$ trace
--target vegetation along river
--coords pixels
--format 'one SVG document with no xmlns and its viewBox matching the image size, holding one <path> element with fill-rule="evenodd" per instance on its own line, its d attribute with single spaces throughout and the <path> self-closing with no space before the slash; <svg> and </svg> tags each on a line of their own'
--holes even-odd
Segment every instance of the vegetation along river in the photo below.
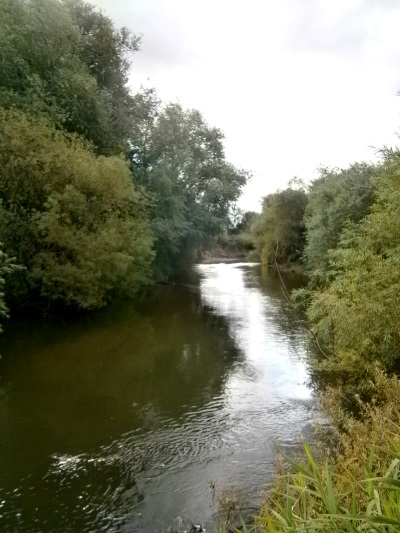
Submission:
<svg viewBox="0 0 400 533">
<path fill-rule="evenodd" d="M 213 506 L 210 482 L 216 483 L 217 490 L 238 483 L 256 502 L 261 489 L 270 483 L 275 468 L 276 440 L 287 450 L 298 445 L 301 432 L 307 433 L 315 416 L 315 405 L 304 362 L 308 350 L 306 334 L 295 321 L 276 275 L 254 264 L 198 265 L 185 283 L 154 287 L 142 301 L 118 303 L 101 312 L 64 319 L 10 320 L 0 340 L 0 462 L 0 528 L 1 532 L 151 532 L 165 530 L 178 516 L 205 524 L 211 530 Z"/>
</svg>

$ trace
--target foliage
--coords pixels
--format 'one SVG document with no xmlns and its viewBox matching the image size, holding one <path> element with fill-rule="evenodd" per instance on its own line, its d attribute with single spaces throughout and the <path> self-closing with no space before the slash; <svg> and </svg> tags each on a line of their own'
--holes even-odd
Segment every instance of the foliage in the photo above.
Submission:
<svg viewBox="0 0 400 533">
<path fill-rule="evenodd" d="M 94 144 L 100 153 L 108 154 L 121 152 L 124 148 L 128 132 L 131 97 L 126 86 L 128 65 L 127 54 L 138 49 L 138 38 L 132 37 L 126 29 L 116 30 L 110 19 L 81 0 L 3 0 L 0 4 L 0 106 L 8 108 L 16 106 L 30 113 L 45 113 L 57 126 L 84 136 Z"/>
<path fill-rule="evenodd" d="M 37 299 L 89 308 L 101 306 L 114 293 L 130 294 L 148 280 L 153 241 L 156 254 L 154 273 L 157 280 L 168 277 L 186 260 L 194 260 L 206 242 L 221 233 L 227 225 L 232 207 L 248 177 L 246 172 L 237 170 L 225 160 L 222 131 L 209 126 L 198 111 L 187 111 L 177 104 L 162 105 L 154 90 L 144 90 L 133 96 L 127 85 L 131 54 L 139 49 L 139 40 L 125 28 L 117 29 L 110 18 L 83 0 L 5 0 L 0 3 L 0 220 L 0 229 L 6 253 L 16 257 L 28 270 L 10 275 L 8 297 L 18 304 L 36 303 Z M 129 152 L 130 168 L 118 155 Z"/>
<path fill-rule="evenodd" d="M 130 156 L 136 184 L 143 186 L 153 200 L 152 225 L 155 239 L 156 261 L 156 277 L 161 278 L 167 277 L 187 259 L 195 259 L 202 248 L 228 226 L 230 212 L 248 178 L 248 173 L 237 169 L 227 162 L 224 155 L 223 136 L 221 130 L 209 126 L 199 112 L 194 110 L 185 110 L 178 104 L 169 104 L 163 107 L 154 90 L 144 90 L 135 97 L 135 126 L 132 131 L 131 150 Z"/>
<path fill-rule="evenodd" d="M 225 258 L 230 260 L 251 260 L 251 254 L 255 252 L 252 238 L 250 232 L 251 224 L 258 215 L 258 213 L 250 211 L 244 212 L 235 206 L 232 210 L 229 216 L 228 225 L 222 233 L 216 238 L 214 243 L 206 247 L 202 254 L 203 261 L 211 262 L 216 258 Z M 254 260 L 258 261 L 259 259 L 256 255 Z"/>
<path fill-rule="evenodd" d="M 376 200 L 369 215 L 357 224 L 347 224 L 339 239 L 337 248 L 328 253 L 329 269 L 333 273 L 330 283 L 312 292 L 308 308 L 308 316 L 320 341 L 329 348 L 332 355 L 319 365 L 326 370 L 337 373 L 339 377 L 338 385 L 350 394 L 353 388 L 366 397 L 371 394 L 373 383 L 371 376 L 375 362 L 379 362 L 385 370 L 391 370 L 397 368 L 400 345 L 400 315 L 397 303 L 400 296 L 399 272 L 400 226 L 400 182 L 399 178 L 400 162 L 400 152 L 387 150 L 383 153 L 384 159 L 381 178 L 376 182 Z"/>
<path fill-rule="evenodd" d="M 108 111 L 107 122 L 108 140 L 100 138 L 97 144 L 107 153 L 113 153 L 119 150 L 125 150 L 126 144 L 131 128 L 131 124 L 133 117 L 133 97 L 127 85 L 130 65 L 130 56 L 139 50 L 140 38 L 130 32 L 126 27 L 116 28 L 110 18 L 90 4 L 82 0 L 62 0 L 62 4 L 66 7 L 74 25 L 78 26 L 81 35 L 80 46 L 78 52 L 80 61 L 85 64 L 90 73 L 95 79 L 105 106 Z"/>
<path fill-rule="evenodd" d="M 365 217 L 369 210 L 373 200 L 373 177 L 379 173 L 379 167 L 364 163 L 355 163 L 348 168 L 340 170 L 324 168 L 320 169 L 320 177 L 312 183 L 309 192 L 308 202 L 305 214 L 306 238 L 306 245 L 304 251 L 304 257 L 306 269 L 309 275 L 316 279 L 321 279 L 329 269 L 328 262 L 328 251 L 336 248 L 346 223 L 351 222 L 356 224 Z"/>
<path fill-rule="evenodd" d="M 5 276 L 23 268 L 15 263 L 15 258 L 10 258 L 0 249 L 0 319 L 9 318 L 9 310 L 6 304 L 5 299 L 4 289 L 5 285 Z M 2 332 L 2 328 L 0 324 L 0 333 Z"/>
<path fill-rule="evenodd" d="M 249 231 L 251 225 L 257 217 L 258 213 L 253 211 L 247 211 L 240 213 L 239 219 L 235 225 L 234 226 L 232 230 L 233 233 L 239 234 L 244 231 Z"/>
<path fill-rule="evenodd" d="M 299 260 L 302 254 L 305 240 L 305 229 L 303 219 L 307 201 L 307 194 L 303 187 L 298 189 L 288 187 L 287 189 L 270 194 L 263 199 L 262 212 L 254 221 L 251 228 L 251 232 L 254 244 L 263 262 L 268 264 L 293 262 Z"/>
<path fill-rule="evenodd" d="M 132 294 L 147 280 L 153 254 L 150 230 L 145 211 L 146 206 L 143 197 L 134 189 L 127 163 L 118 157 L 96 157 L 81 139 L 66 136 L 43 119 L 29 117 L 20 112 L 3 110 L 0 114 L 0 229 L 6 254 L 17 258 L 28 270 L 9 277 L 9 287 L 15 303 L 25 304 L 39 297 L 50 304 L 59 302 L 86 309 L 103 306 L 113 293 Z"/>
<path fill-rule="evenodd" d="M 378 474 L 375 469 L 374 456 L 375 447 L 370 446 L 370 459 L 364 464 L 365 474 L 356 479 L 336 475 L 335 469 L 327 462 L 323 465 L 318 464 L 310 449 L 306 444 L 307 462 L 296 465 L 297 473 L 289 476 L 281 482 L 285 494 L 278 494 L 272 505 L 266 507 L 258 522 L 257 531 L 280 532 L 322 531 L 327 532 L 353 532 L 357 531 L 394 532 L 400 531 L 400 496 L 399 492 L 400 480 L 400 444 L 393 440 L 394 429 L 400 429 L 398 425 L 388 431 L 382 444 L 387 446 L 387 454 L 392 456 L 385 465 L 382 473 Z"/>
</svg>

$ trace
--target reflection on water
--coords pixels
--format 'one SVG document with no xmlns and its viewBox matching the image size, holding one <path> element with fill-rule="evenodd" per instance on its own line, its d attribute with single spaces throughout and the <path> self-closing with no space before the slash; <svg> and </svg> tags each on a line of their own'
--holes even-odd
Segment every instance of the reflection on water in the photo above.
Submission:
<svg viewBox="0 0 400 533">
<path fill-rule="evenodd" d="M 300 431 L 311 423 L 313 402 L 311 392 L 306 385 L 307 375 L 303 362 L 307 347 L 305 335 L 295 323 L 275 277 L 256 265 L 221 265 L 198 265 L 189 283 L 155 288 L 142 302 L 118 304 L 102 312 L 61 323 L 54 320 L 14 322 L 1 340 L 0 437 L 0 530 L 14 532 L 154 532 L 167 527 L 178 516 L 210 524 L 212 505 L 209 484 L 212 480 L 220 487 L 237 481 L 255 497 L 273 474 L 276 439 L 288 447 L 296 445 Z"/>
<path fill-rule="evenodd" d="M 311 393 L 304 383 L 307 377 L 300 355 L 305 355 L 306 348 L 302 332 L 295 329 L 290 332 L 290 327 L 293 317 L 287 315 L 279 321 L 276 317 L 282 314 L 282 297 L 275 298 L 270 292 L 260 293 L 259 280 L 250 267 L 225 265 L 216 266 L 202 266 L 201 271 L 204 275 L 200 285 L 202 300 L 220 315 L 229 318 L 229 331 L 237 346 L 246 356 L 239 371 L 234 374 L 231 379 L 238 383 L 238 393 L 243 390 L 242 399 L 250 404 L 261 391 L 256 388 L 260 386 L 264 395 L 268 395 L 269 406 L 286 398 L 295 398 L 310 399 Z M 289 318 L 283 335 L 281 323 Z M 247 276 L 243 276 L 243 268 L 248 269 Z"/>
</svg>

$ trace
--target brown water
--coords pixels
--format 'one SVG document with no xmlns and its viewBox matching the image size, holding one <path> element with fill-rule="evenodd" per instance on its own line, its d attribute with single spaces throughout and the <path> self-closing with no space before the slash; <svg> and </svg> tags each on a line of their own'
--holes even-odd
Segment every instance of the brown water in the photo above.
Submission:
<svg viewBox="0 0 400 533">
<path fill-rule="evenodd" d="M 315 407 L 304 362 L 307 355 L 306 335 L 294 319 L 275 275 L 257 265 L 199 265 L 187 283 L 154 288 L 141 302 L 120 302 L 101 312 L 62 320 L 58 319 L 11 321 L 0 340 L 0 532 L 66 532 L 152 532 L 165 530 L 178 517 L 206 525 L 211 532 L 213 505 L 209 484 L 213 481 L 219 489 L 238 483 L 256 503 L 261 488 L 269 484 L 274 471 L 276 440 L 287 450 L 297 446 L 301 432 L 307 432 L 315 415 Z"/>
</svg>

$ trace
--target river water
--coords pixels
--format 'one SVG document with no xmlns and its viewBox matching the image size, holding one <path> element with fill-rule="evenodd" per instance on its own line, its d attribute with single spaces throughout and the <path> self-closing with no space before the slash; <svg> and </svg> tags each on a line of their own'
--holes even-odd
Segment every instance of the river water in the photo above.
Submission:
<svg viewBox="0 0 400 533">
<path fill-rule="evenodd" d="M 180 516 L 185 522 L 203 523 L 212 532 L 213 499 L 210 484 L 215 485 L 217 492 L 238 485 L 257 504 L 261 489 L 269 484 L 275 470 L 276 441 L 287 451 L 297 448 L 301 433 L 309 433 L 316 411 L 305 363 L 308 347 L 306 335 L 294 318 L 275 274 L 254 264 L 198 265 L 185 283 L 156 287 L 140 301 L 118 303 L 100 312 L 61 319 L 14 320 L 7 324 L 0 345 L 0 531 L 16 533 L 152 532 L 165 531 L 172 523 L 178 528 Z M 287 278 L 288 286 L 299 281 Z"/>
</svg>

